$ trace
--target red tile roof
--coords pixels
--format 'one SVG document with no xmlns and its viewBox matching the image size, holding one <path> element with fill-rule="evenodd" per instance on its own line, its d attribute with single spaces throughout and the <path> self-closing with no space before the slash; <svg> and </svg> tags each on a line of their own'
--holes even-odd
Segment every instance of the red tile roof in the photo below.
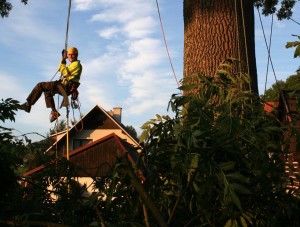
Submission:
<svg viewBox="0 0 300 227">
<path fill-rule="evenodd" d="M 273 111 L 279 106 L 279 102 L 278 101 L 276 102 L 268 102 L 264 103 L 264 110 L 269 113 Z"/>
</svg>

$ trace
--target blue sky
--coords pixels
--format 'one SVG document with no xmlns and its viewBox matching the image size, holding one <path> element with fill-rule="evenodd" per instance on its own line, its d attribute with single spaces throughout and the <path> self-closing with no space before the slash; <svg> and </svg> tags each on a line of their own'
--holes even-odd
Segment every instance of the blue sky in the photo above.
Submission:
<svg viewBox="0 0 300 227">
<path fill-rule="evenodd" d="M 81 112 L 84 114 L 97 104 L 110 111 L 114 107 L 122 107 L 122 121 L 124 125 L 132 125 L 141 134 L 140 126 L 148 120 L 155 117 L 155 114 L 167 114 L 167 105 L 172 94 L 178 93 L 177 86 L 166 52 L 163 39 L 155 0 L 73 0 L 70 21 L 68 47 L 75 46 L 79 49 L 79 57 L 83 66 L 83 73 L 79 90 L 80 94 Z M 32 0 L 25 6 L 18 0 L 12 0 L 13 8 L 8 18 L 0 19 L 0 98 L 12 98 L 23 102 L 36 83 L 51 80 L 57 69 L 65 43 L 68 4 L 69 0 L 54 0 L 48 1 Z M 158 0 L 169 50 L 178 81 L 182 78 L 183 60 L 183 27 L 182 0 Z M 278 21 L 274 19 L 271 55 L 277 79 L 285 80 L 288 76 L 294 74 L 299 65 L 299 59 L 293 59 L 294 49 L 285 49 L 286 42 L 296 40 L 292 35 L 299 31 L 299 25 L 291 21 Z M 5 123 L 6 127 L 14 128 L 16 135 L 33 132 L 37 132 L 43 135 L 55 126 L 49 122 L 50 109 L 46 109 L 43 96 L 33 107 L 30 114 L 20 111 L 16 114 L 16 123 Z M 256 53 L 258 72 L 259 89 L 262 94 L 264 89 L 267 66 L 267 53 L 262 31 L 258 18 L 256 18 Z M 263 20 L 266 37 L 269 42 L 271 17 Z M 275 82 L 273 73 L 269 73 L 267 87 Z M 65 116 L 65 109 L 60 109 L 61 116 Z M 298 6 L 294 15 L 300 15 Z M 296 16 L 292 18 L 300 22 L 300 17 Z M 42 138 L 31 135 L 34 140 Z M 79 114 L 75 112 L 77 120 Z M 55 79 L 60 78 L 57 74 Z"/>
</svg>

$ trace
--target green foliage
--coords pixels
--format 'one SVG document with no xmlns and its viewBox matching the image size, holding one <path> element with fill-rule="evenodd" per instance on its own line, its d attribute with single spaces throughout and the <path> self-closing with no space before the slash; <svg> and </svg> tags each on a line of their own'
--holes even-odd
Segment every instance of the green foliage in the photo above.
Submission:
<svg viewBox="0 0 300 227">
<path fill-rule="evenodd" d="M 58 160 L 54 163 L 55 157 L 44 154 L 43 143 L 35 143 L 31 144 L 26 135 L 22 135 L 29 143 L 26 147 L 23 141 L 12 135 L 12 129 L 5 127 L 6 120 L 15 121 L 15 116 L 19 103 L 15 100 L 9 98 L 0 102 L 0 119 L 4 124 L 0 126 L 0 177 L 1 181 L 0 194 L 0 226 L 10 223 L 18 223 L 17 226 L 29 226 L 31 222 L 34 225 L 39 220 L 39 226 L 48 226 L 49 222 L 60 223 L 66 223 L 72 226 L 82 226 L 86 223 L 90 223 L 92 221 L 90 208 L 84 204 L 81 195 L 86 189 L 86 186 L 81 186 L 70 177 L 74 175 L 74 167 L 64 160 Z M 50 163 L 42 175 L 37 174 L 36 178 L 32 179 L 26 179 L 21 175 L 30 167 L 35 167 L 46 163 Z M 53 191 L 49 190 L 49 185 L 53 185 Z M 58 198 L 55 202 L 53 198 L 54 195 Z M 50 178 L 45 178 L 45 174 Z M 29 186 L 24 187 L 25 183 Z M 59 162 L 59 166 L 55 165 Z M 65 178 L 60 177 L 65 175 Z"/>
<path fill-rule="evenodd" d="M 280 91 L 279 89 L 283 88 L 285 83 L 283 82 L 285 81 L 279 81 L 276 83 L 272 84 L 272 86 L 264 92 L 264 94 L 260 96 L 265 102 L 272 102 L 279 101 L 279 91 Z"/>
<path fill-rule="evenodd" d="M 24 153 L 25 148 L 23 143 L 12 136 L 12 129 L 0 125 L 0 178 L 1 182 L 0 193 L 0 206 L 1 208 L 0 217 L 1 220 L 4 216 L 8 216 L 18 208 L 18 202 L 21 198 L 22 186 L 21 188 L 18 182 L 19 178 L 17 174 L 18 169 L 22 167 L 23 161 L 22 157 Z M 6 120 L 15 121 L 15 112 L 17 109 L 18 101 L 9 98 L 5 100 L 1 99 L 0 106 L 0 120 L 5 124 Z"/>
<path fill-rule="evenodd" d="M 132 137 L 133 135 L 133 138 L 137 138 L 137 133 L 135 129 L 132 125 L 128 125 L 127 127 L 126 125 L 126 128 L 129 132 Z"/>
<path fill-rule="evenodd" d="M 96 225 L 100 222 L 104 222 L 113 226 L 137 222 L 138 223 L 142 222 L 139 217 L 140 211 L 136 205 L 132 206 L 132 211 L 129 210 L 128 202 L 139 204 L 139 196 L 132 189 L 128 180 L 120 184 L 120 178 L 116 172 L 110 172 L 113 174 L 102 178 L 94 179 L 94 183 L 90 185 L 80 185 L 73 176 L 78 176 L 78 172 L 85 173 L 79 166 L 76 166 L 65 159 L 55 157 L 55 154 L 45 153 L 46 148 L 52 143 L 49 138 L 32 144 L 27 138 L 26 134 L 22 135 L 28 143 L 27 147 L 22 142 L 12 135 L 12 130 L 0 125 L 0 172 L 1 176 L 0 199 L 0 226 L 7 223 L 25 226 L 33 225 L 46 226 L 58 223 L 69 226 L 80 227 L 92 223 Z M 5 123 L 7 119 L 14 121 L 17 108 L 19 103 L 12 99 L 8 99 L 0 101 L 0 120 Z M 44 165 L 43 169 L 27 177 L 22 176 L 26 170 L 35 168 Z M 99 188 L 100 193 L 94 194 L 87 193 L 87 189 L 91 187 Z M 58 126 L 62 131 L 64 128 L 64 122 L 61 121 Z M 130 215 L 125 213 L 130 211 Z"/>
<path fill-rule="evenodd" d="M 255 0 L 253 4 L 257 7 L 262 7 L 263 13 L 264 15 L 268 15 L 277 12 L 277 16 L 279 20 L 280 19 L 291 18 L 292 14 L 292 10 L 296 2 L 296 0 L 282 0 L 281 2 L 281 6 L 277 9 L 278 4 L 278 0 Z M 13 7 L 11 3 L 6 0 L 2 0 L 0 3 L 0 14 L 2 18 L 4 17 L 8 17 L 10 12 L 11 11 Z M 26 5 L 28 2 L 28 0 L 22 0 L 20 1 Z"/>
<path fill-rule="evenodd" d="M 164 217 L 168 218 L 171 225 L 181 226 L 188 225 L 230 226 L 234 225 L 251 226 L 287 225 L 294 226 L 299 225 L 300 220 L 297 214 L 300 210 L 299 200 L 286 192 L 285 183 L 284 161 L 280 158 L 282 154 L 281 146 L 287 142 L 283 140 L 282 134 L 286 129 L 277 125 L 276 119 L 264 112 L 262 104 L 256 96 L 249 91 L 249 77 L 244 74 L 231 74 L 230 65 L 234 62 L 230 61 L 213 77 L 199 76 L 199 83 L 184 81 L 185 86 L 180 87 L 187 95 L 183 96 L 173 95 L 169 105 L 175 113 L 175 119 L 165 116 L 158 116 L 143 125 L 144 131 L 141 138 L 146 145 L 142 154 L 145 165 L 149 171 L 144 184 L 148 191 L 155 200 Z"/>
<path fill-rule="evenodd" d="M 293 91 L 300 90 L 300 72 L 298 68 L 296 75 L 292 75 L 288 77 L 286 81 L 278 81 L 271 86 L 272 87 L 266 90 L 264 95 L 261 95 L 261 98 L 265 101 L 277 101 L 279 100 L 280 90 L 286 90 Z M 292 42 L 287 42 L 286 47 L 287 48 L 291 48 L 295 47 L 294 58 L 299 57 L 300 55 L 300 42 L 298 41 L 294 41 Z M 299 38 L 300 40 L 300 36 L 296 36 Z"/>
<path fill-rule="evenodd" d="M 253 4 L 257 7 L 262 7 L 262 11 L 264 15 L 268 15 L 271 14 L 276 13 L 279 20 L 285 19 L 287 18 L 291 18 L 292 14 L 293 14 L 292 10 L 296 2 L 296 0 L 282 0 L 279 9 L 278 7 L 277 9 L 279 0 L 255 0 Z"/>
<path fill-rule="evenodd" d="M 14 100 L 10 98 L 9 98 L 5 100 L 1 99 L 0 108 L 0 120 L 3 122 L 5 122 L 5 120 L 15 121 L 15 112 L 17 109 L 18 101 Z"/>
<path fill-rule="evenodd" d="M 57 223 L 72 226 L 83 226 L 93 223 L 97 225 L 116 226 L 150 226 L 192 226 L 294 226 L 300 225 L 299 214 L 300 208 L 299 191 L 288 190 L 283 158 L 289 148 L 289 141 L 285 141 L 282 135 L 290 128 L 278 126 L 276 117 L 265 113 L 259 98 L 250 91 L 249 76 L 242 73 L 231 73 L 232 65 L 238 62 L 234 59 L 229 59 L 222 64 L 214 77 L 208 77 L 199 73 L 197 81 L 186 78 L 180 88 L 185 95 L 173 95 L 168 105 L 174 113 L 174 117 L 158 115 L 143 125 L 143 132 L 140 138 L 145 147 L 133 166 L 121 156 L 106 176 L 96 178 L 89 176 L 95 181 L 90 185 L 80 185 L 73 177 L 87 174 L 83 169 L 62 158 L 56 158 L 42 154 L 40 161 L 44 163 L 44 169 L 23 179 L 28 185 L 25 189 L 17 183 L 18 177 L 15 173 L 15 163 L 22 163 L 23 145 L 17 146 L 11 139 L 1 140 L 1 175 L 11 187 L 2 187 L 4 198 L 0 200 L 6 213 L 1 213 L 1 220 L 19 221 L 24 225 L 38 221 L 46 224 Z M 6 99 L 0 106 L 6 118 L 13 119 L 16 102 Z M 92 194 L 85 193 L 90 186 L 99 191 Z M 143 179 L 142 184 L 138 179 Z"/>
<path fill-rule="evenodd" d="M 58 122 L 59 123 L 55 124 L 55 127 L 50 129 L 49 132 L 48 137 L 55 134 L 63 131 L 66 130 L 66 120 L 62 119 L 64 120 L 58 120 Z"/>
<path fill-rule="evenodd" d="M 294 54 L 294 58 L 299 57 L 300 55 L 300 42 L 298 41 L 294 41 L 292 42 L 287 42 L 286 47 L 287 48 L 296 47 Z M 298 37 L 299 40 L 300 38 L 300 36 L 296 36 Z"/>
<path fill-rule="evenodd" d="M 274 101 L 278 101 L 279 99 L 280 94 L 280 90 L 287 90 L 292 92 L 298 90 L 300 90 L 300 72 L 296 72 L 298 73 L 295 75 L 290 76 L 285 80 L 287 81 L 279 81 L 271 86 L 271 88 L 267 89 L 264 95 L 261 95 L 261 97 L 265 102 Z"/>
<path fill-rule="evenodd" d="M 79 169 L 67 160 L 62 158 L 50 161 L 51 157 L 50 156 L 43 170 L 25 178 L 28 185 L 26 189 L 26 193 L 23 199 L 24 211 L 26 208 L 26 212 L 22 215 L 27 217 L 23 220 L 24 224 L 28 223 L 33 220 L 48 223 L 60 223 L 69 226 L 82 226 L 92 222 L 94 217 L 96 216 L 93 204 L 94 200 L 90 199 L 88 194 L 86 193 L 87 185 L 80 185 L 73 176 L 76 176 Z"/>
<path fill-rule="evenodd" d="M 128 176 L 124 176 L 119 173 L 118 169 L 125 165 L 119 160 L 117 164 L 107 176 L 101 177 L 96 180 L 95 186 L 100 192 L 98 195 L 98 199 L 95 207 L 101 215 L 101 219 L 102 219 L 106 226 L 143 226 L 143 216 L 140 198 L 139 194 L 135 191 L 132 185 Z"/>
<path fill-rule="evenodd" d="M 9 15 L 9 14 L 13 7 L 11 3 L 6 0 L 1 0 L 0 3 L 0 14 L 2 18 L 10 16 Z M 28 2 L 28 0 L 22 0 L 20 1 L 26 5 Z"/>
</svg>

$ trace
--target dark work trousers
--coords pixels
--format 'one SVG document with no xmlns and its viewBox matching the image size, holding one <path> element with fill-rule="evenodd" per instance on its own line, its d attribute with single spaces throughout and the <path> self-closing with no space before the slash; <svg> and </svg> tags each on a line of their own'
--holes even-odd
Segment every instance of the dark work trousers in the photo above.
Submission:
<svg viewBox="0 0 300 227">
<path fill-rule="evenodd" d="M 52 97 L 56 94 L 59 94 L 64 96 L 64 98 L 66 94 L 64 90 L 62 85 L 61 85 L 60 81 L 52 81 L 48 82 L 41 82 L 37 84 L 27 98 L 27 102 L 31 105 L 34 105 L 41 96 L 43 92 L 44 93 L 46 105 L 47 108 L 51 108 L 54 112 L 56 110 L 55 105 L 54 98 Z"/>
</svg>

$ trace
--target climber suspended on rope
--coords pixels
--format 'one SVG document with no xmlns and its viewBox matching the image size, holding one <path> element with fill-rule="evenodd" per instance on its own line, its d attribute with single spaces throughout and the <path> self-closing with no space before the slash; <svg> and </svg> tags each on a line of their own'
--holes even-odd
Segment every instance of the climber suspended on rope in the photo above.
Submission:
<svg viewBox="0 0 300 227">
<path fill-rule="evenodd" d="M 78 95 L 77 87 L 81 84 L 79 83 L 82 70 L 82 66 L 78 58 L 78 51 L 76 47 L 71 47 L 68 51 L 64 50 L 62 52 L 62 59 L 59 65 L 58 71 L 61 73 L 61 77 L 58 81 L 40 82 L 34 87 L 32 91 L 27 98 L 25 103 L 19 106 L 19 108 L 29 113 L 31 109 L 31 106 L 33 106 L 41 96 L 44 91 L 46 106 L 47 108 L 51 108 L 50 121 L 51 122 L 55 121 L 60 115 L 55 106 L 53 95 L 58 94 L 64 96 L 63 101 L 61 106 L 67 107 L 69 105 L 68 98 L 69 95 L 72 95 L 72 99 L 76 99 Z M 67 67 L 66 63 L 66 59 L 68 59 L 70 63 Z"/>
</svg>

